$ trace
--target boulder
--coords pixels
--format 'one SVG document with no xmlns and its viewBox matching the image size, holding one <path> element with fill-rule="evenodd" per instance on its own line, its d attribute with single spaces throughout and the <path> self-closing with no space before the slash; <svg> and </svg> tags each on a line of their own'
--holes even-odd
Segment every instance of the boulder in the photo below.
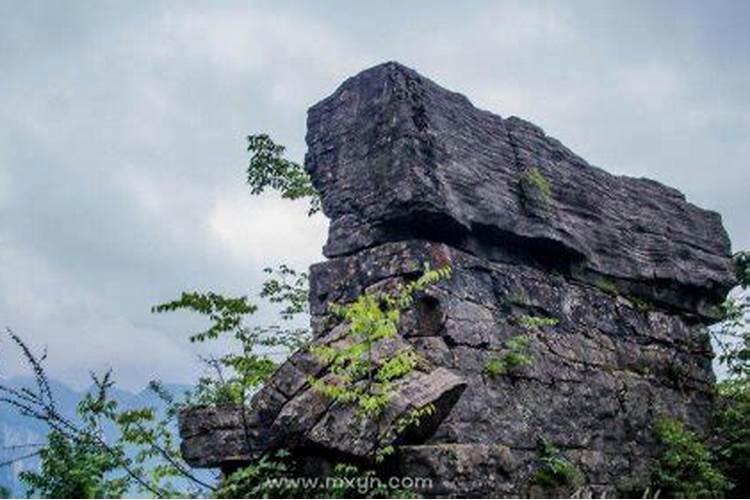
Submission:
<svg viewBox="0 0 750 500">
<path fill-rule="evenodd" d="M 396 346 L 413 348 L 420 356 L 419 368 L 398 383 L 381 425 L 391 426 L 412 409 L 433 405 L 437 411 L 412 428 L 395 433 L 382 443 L 382 433 L 347 404 L 332 402 L 309 387 L 308 378 L 333 376 L 307 351 L 299 351 L 284 363 L 245 408 L 189 409 L 182 414 L 183 455 L 192 465 L 230 467 L 280 447 L 322 460 L 367 461 L 380 444 L 394 444 L 398 452 L 383 467 L 388 472 L 423 480 L 421 493 L 434 496 L 509 496 L 541 494 L 535 479 L 543 466 L 539 443 L 548 443 L 581 474 L 578 486 L 595 495 L 615 495 L 619 484 L 641 478 L 659 449 L 653 433 L 653 423 L 663 416 L 678 418 L 700 435 L 709 428 L 713 405 L 712 348 L 705 328 L 720 317 L 720 305 L 735 281 L 729 242 L 718 214 L 691 205 L 680 192 L 651 180 L 616 176 L 592 166 L 532 124 L 515 117 L 505 118 L 473 107 L 465 96 L 448 91 L 403 65 L 388 62 L 358 74 L 309 110 L 305 165 L 321 195 L 323 211 L 331 220 L 325 261 L 311 266 L 310 305 L 314 343 L 332 345 L 347 341 L 348 326 L 331 317 L 329 305 L 349 303 L 365 291 L 409 281 L 419 276 L 425 265 L 452 267 L 452 276 L 426 289 L 401 319 Z"/>
<path fill-rule="evenodd" d="M 333 94 L 308 110 L 306 167 L 322 197 L 322 206 L 331 223 L 325 254 L 330 257 L 348 255 L 385 242 L 414 238 L 444 242 L 494 260 L 520 257 L 592 282 L 604 276 L 622 289 L 668 305 L 715 318 L 719 311 L 712 305 L 721 302 L 735 281 L 730 258 L 730 244 L 719 215 L 690 204 L 680 192 L 649 179 L 615 176 L 589 164 L 535 125 L 516 117 L 506 118 L 474 107 L 466 97 L 443 88 L 413 70 L 396 63 L 386 63 L 367 70 L 345 81 Z"/>
</svg>

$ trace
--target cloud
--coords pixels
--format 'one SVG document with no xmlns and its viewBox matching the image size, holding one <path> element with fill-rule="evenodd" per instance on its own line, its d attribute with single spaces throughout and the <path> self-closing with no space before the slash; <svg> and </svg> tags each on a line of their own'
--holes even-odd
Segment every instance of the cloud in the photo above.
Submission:
<svg viewBox="0 0 750 500">
<path fill-rule="evenodd" d="M 271 195 L 250 198 L 244 184 L 245 134 L 266 131 L 288 147 L 290 158 L 302 160 L 306 108 L 335 89 L 345 78 L 373 64 L 395 59 L 410 65 L 449 88 L 466 93 L 477 105 L 506 116 L 514 113 L 536 122 L 588 160 L 613 172 L 648 176 L 679 187 L 696 203 L 720 210 L 737 248 L 750 247 L 749 209 L 750 107 L 745 93 L 750 86 L 749 33 L 740 22 L 750 11 L 747 2 L 712 4 L 684 2 L 679 10 L 645 1 L 622 4 L 539 2 L 406 2 L 397 8 L 386 2 L 295 2 L 276 1 L 212 3 L 150 2 L 135 5 L 31 2 L 0 4 L 0 223 L 0 320 L 31 340 L 36 347 L 49 346 L 52 375 L 83 385 L 89 368 L 113 365 L 126 387 L 137 388 L 154 376 L 181 383 L 195 379 L 198 349 L 183 340 L 200 326 L 194 316 L 152 316 L 148 308 L 187 289 L 211 289 L 232 294 L 256 294 L 266 265 L 287 261 L 303 267 L 319 259 L 327 225 L 323 217 L 306 218 L 304 203 L 292 203 Z M 0 372 L 15 372 L 14 357 L 0 350 Z M 264 312 L 256 320 L 267 321 L 272 313 Z"/>
<path fill-rule="evenodd" d="M 278 261 L 279 257 L 285 255 L 289 264 L 300 266 L 323 259 L 321 249 L 327 230 L 327 225 L 323 217 L 319 215 L 306 219 L 300 216 L 305 213 L 307 208 L 305 201 L 293 203 L 271 195 L 250 199 L 245 192 L 231 194 L 217 199 L 210 212 L 209 223 L 213 237 L 224 246 L 230 257 L 245 265 L 261 266 L 272 261 Z M 289 249 L 295 249 L 294 254 L 289 255 Z"/>
</svg>

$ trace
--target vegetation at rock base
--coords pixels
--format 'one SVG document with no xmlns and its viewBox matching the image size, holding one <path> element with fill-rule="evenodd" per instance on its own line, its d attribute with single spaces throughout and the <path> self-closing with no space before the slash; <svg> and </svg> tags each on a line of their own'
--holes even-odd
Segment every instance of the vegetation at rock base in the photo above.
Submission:
<svg viewBox="0 0 750 500">
<path fill-rule="evenodd" d="M 729 298 L 725 305 L 725 321 L 709 331 L 719 350 L 717 359 L 726 370 L 726 377 L 715 385 L 717 398 L 713 433 L 702 440 L 677 420 L 662 418 L 655 423 L 655 433 L 662 446 L 662 451 L 654 463 L 649 484 L 643 485 L 641 490 L 660 491 L 662 497 L 720 498 L 726 495 L 739 498 L 747 497 L 750 492 L 750 414 L 750 303 L 747 293 L 750 282 L 748 270 L 748 252 L 739 252 L 735 257 L 737 276 L 742 290 L 737 297 Z"/>
<path fill-rule="evenodd" d="M 742 383 L 730 382 L 720 382 L 718 389 L 719 399 L 716 413 L 715 432 L 718 442 L 716 453 L 716 459 L 721 469 L 727 477 L 731 478 L 732 486 L 728 491 L 731 496 L 737 498 L 747 498 L 750 493 L 750 388 L 746 381 Z"/>
<path fill-rule="evenodd" d="M 392 487 L 387 479 L 381 478 L 372 470 L 366 470 L 348 463 L 336 463 L 329 474 L 314 477 L 304 476 L 290 454 L 282 450 L 269 457 L 263 457 L 254 463 L 240 469 L 223 479 L 216 492 L 216 498 L 414 498 L 414 493 L 408 489 Z"/>
<path fill-rule="evenodd" d="M 715 464 L 715 458 L 707 446 L 692 432 L 686 429 L 679 421 L 662 417 L 657 422 L 655 427 L 656 435 L 663 447 L 663 451 L 657 459 L 652 468 L 652 484 L 660 490 L 663 496 L 670 498 L 721 498 L 732 485 Z"/>
</svg>

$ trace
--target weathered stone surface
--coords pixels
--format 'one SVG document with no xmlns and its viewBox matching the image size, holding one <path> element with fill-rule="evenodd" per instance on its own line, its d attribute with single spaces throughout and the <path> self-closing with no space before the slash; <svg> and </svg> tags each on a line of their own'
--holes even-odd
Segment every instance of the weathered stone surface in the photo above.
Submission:
<svg viewBox="0 0 750 500">
<path fill-rule="evenodd" d="M 613 176 L 588 164 L 533 125 L 516 118 L 505 119 L 473 107 L 468 100 L 393 62 L 357 74 L 309 112 L 307 165 L 332 223 L 325 252 L 331 260 L 311 266 L 310 304 L 315 343 L 347 343 L 347 324 L 332 325 L 328 304 L 350 302 L 364 291 L 408 281 L 419 275 L 426 262 L 435 267 L 451 264 L 452 277 L 427 289 L 400 321 L 400 335 L 388 349 L 411 346 L 425 359 L 417 371 L 399 384 L 385 421 L 392 423 L 408 409 L 432 402 L 437 415 L 394 439 L 399 453 L 384 467 L 403 476 L 430 478 L 432 486 L 421 493 L 433 496 L 509 496 L 541 494 L 531 480 L 540 467 L 539 440 L 550 442 L 581 472 L 583 494 L 612 495 L 623 481 L 642 477 L 658 449 L 651 429 L 660 416 L 676 417 L 701 434 L 709 428 L 712 408 L 712 350 L 703 328 L 718 315 L 718 306 L 734 282 L 728 241 L 718 215 L 689 204 L 679 192 L 650 180 Z M 362 459 L 370 455 L 375 441 L 372 423 L 356 419 L 350 406 L 330 402 L 309 388 L 307 377 L 331 376 L 308 352 L 297 352 L 274 374 L 244 412 L 238 408 L 188 410 L 182 417 L 183 452 L 187 460 L 200 466 L 233 464 L 277 447 L 298 450 L 307 457 Z M 491 375 L 487 363 L 508 353 L 511 338 L 526 337 L 528 363 Z"/>
<path fill-rule="evenodd" d="M 349 404 L 333 403 L 308 385 L 308 377 L 316 376 L 330 383 L 336 379 L 314 360 L 308 351 L 299 351 L 282 364 L 263 388 L 252 397 L 248 409 L 237 406 L 191 408 L 181 414 L 180 425 L 183 457 L 192 465 L 202 467 L 224 467 L 238 462 L 251 460 L 270 450 L 279 449 L 309 448 L 326 449 L 364 461 L 372 461 L 378 448 L 397 442 L 422 442 L 430 436 L 451 410 L 467 385 L 462 378 L 447 368 L 427 362 L 420 363 L 416 370 L 394 384 L 390 403 L 377 423 L 357 416 L 355 408 Z M 398 421 L 412 411 L 429 405 L 435 409 L 434 414 L 420 422 L 417 427 L 396 431 Z M 316 339 L 315 344 L 339 345 L 350 340 L 341 326 Z M 395 337 L 388 345 L 379 345 L 379 349 L 394 352 L 409 345 L 403 338 Z M 385 353 L 376 350 L 372 356 L 376 360 Z M 394 430 L 386 438 L 382 437 L 388 429 Z"/>
<path fill-rule="evenodd" d="M 188 408 L 179 414 L 179 431 L 182 439 L 181 450 L 184 459 L 196 467 L 215 467 L 221 465 L 226 466 L 232 463 L 250 461 L 253 456 L 245 437 L 246 422 L 244 409 L 236 406 L 221 406 L 217 407 L 203 406 Z"/>
<path fill-rule="evenodd" d="M 505 258 L 504 253 L 519 254 L 593 281 L 603 274 L 621 289 L 694 312 L 716 315 L 710 304 L 721 300 L 734 282 L 729 256 L 730 245 L 718 214 L 701 209 L 687 202 L 680 192 L 651 180 L 614 176 L 589 165 L 537 126 L 515 117 L 507 119 L 473 107 L 466 97 L 446 90 L 412 70 L 391 62 L 367 70 L 343 83 L 335 93 L 309 109 L 306 166 L 322 196 L 323 211 L 332 220 L 325 252 L 328 257 L 350 254 L 381 243 L 415 237 L 444 242 L 494 259 Z M 529 178 L 533 168 L 550 184 L 547 196 Z"/>
</svg>

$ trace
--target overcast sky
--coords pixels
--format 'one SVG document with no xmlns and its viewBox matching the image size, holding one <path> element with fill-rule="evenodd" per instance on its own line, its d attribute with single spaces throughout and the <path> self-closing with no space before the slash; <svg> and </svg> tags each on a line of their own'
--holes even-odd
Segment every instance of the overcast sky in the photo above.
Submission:
<svg viewBox="0 0 750 500">
<path fill-rule="evenodd" d="M 327 223 L 321 215 L 308 220 L 304 204 L 250 196 L 242 180 L 246 160 L 244 135 L 264 130 L 288 146 L 291 159 L 303 159 L 306 108 L 333 91 L 343 79 L 380 62 L 396 60 L 413 67 L 446 87 L 466 94 L 475 104 L 504 116 L 517 115 L 535 122 L 591 162 L 612 172 L 653 178 L 681 189 L 693 203 L 721 212 L 735 249 L 750 247 L 750 1 L 438 2 L 434 1 L 222 2 L 0 1 L 0 324 L 12 327 L 36 347 L 48 346 L 50 375 L 76 386 L 86 384 L 88 370 L 114 367 L 117 381 L 134 390 L 156 375 L 172 382 L 189 382 L 196 377 L 196 348 L 186 341 L 186 333 L 201 326 L 194 318 L 151 315 L 148 308 L 189 288 L 255 295 L 264 266 L 287 261 L 301 267 L 320 259 Z M 0 343 L 0 376 L 18 373 L 17 355 Z"/>
</svg>

